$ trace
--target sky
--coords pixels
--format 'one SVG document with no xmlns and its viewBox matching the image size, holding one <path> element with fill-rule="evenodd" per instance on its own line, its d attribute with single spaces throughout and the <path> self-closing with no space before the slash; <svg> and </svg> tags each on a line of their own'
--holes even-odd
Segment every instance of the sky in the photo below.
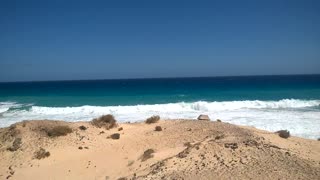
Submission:
<svg viewBox="0 0 320 180">
<path fill-rule="evenodd" d="M 0 0 L 0 81 L 35 81 L 58 80 L 101 79 L 136 78 L 181 77 L 258 75 L 301 74 L 320 74 L 320 0 L 250 0 L 199 1 L 149 0 L 145 1 L 135 0 L 100 1 L 62 0 L 47 1 L 23 0 Z"/>
</svg>

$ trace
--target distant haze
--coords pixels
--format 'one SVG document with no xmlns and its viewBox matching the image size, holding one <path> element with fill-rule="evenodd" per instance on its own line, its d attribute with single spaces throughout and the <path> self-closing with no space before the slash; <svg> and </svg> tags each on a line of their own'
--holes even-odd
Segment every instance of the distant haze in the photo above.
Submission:
<svg viewBox="0 0 320 180">
<path fill-rule="evenodd" d="M 320 74 L 320 1 L 314 0 L 303 0 L 233 1 L 133 1 L 33 1 L 2 0 L 0 4 L 0 81 L 66 80 L 89 79 L 136 78 L 214 76 L 263 75 L 284 74 Z"/>
</svg>

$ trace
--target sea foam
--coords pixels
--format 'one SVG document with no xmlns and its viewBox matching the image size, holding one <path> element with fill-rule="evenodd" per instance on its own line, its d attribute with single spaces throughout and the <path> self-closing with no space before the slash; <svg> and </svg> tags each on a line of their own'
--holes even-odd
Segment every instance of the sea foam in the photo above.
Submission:
<svg viewBox="0 0 320 180">
<path fill-rule="evenodd" d="M 252 126 L 271 131 L 275 131 L 281 129 L 287 129 L 291 131 L 293 135 L 309 138 L 316 138 L 320 137 L 320 132 L 317 130 L 320 129 L 320 100 L 310 100 L 284 99 L 277 101 L 232 101 L 210 102 L 203 101 L 193 102 L 184 102 L 163 104 L 143 105 L 121 106 L 94 106 L 66 107 L 48 107 L 27 105 L 30 108 L 19 108 L 23 105 L 12 102 L 6 102 L 0 103 L 0 126 L 7 126 L 13 123 L 24 120 L 35 120 L 46 119 L 72 121 L 87 121 L 104 114 L 113 114 L 119 122 L 135 122 L 144 120 L 149 116 L 157 114 L 164 118 L 172 119 L 181 118 L 187 118 L 194 119 L 200 114 L 208 114 L 213 120 L 218 119 L 235 124 Z"/>
</svg>

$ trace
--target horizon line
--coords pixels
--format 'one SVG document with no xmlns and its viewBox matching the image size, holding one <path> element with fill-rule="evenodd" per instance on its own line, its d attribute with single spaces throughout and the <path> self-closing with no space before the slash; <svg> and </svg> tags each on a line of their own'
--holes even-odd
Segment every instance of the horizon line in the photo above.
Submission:
<svg viewBox="0 0 320 180">
<path fill-rule="evenodd" d="M 0 81 L 0 83 L 23 83 L 42 82 L 62 82 L 81 81 L 106 81 L 111 80 L 109 81 L 116 80 L 138 80 L 157 79 L 184 79 L 191 78 L 189 79 L 196 78 L 214 78 L 233 77 L 246 77 L 265 76 L 307 76 L 320 75 L 320 73 L 318 74 L 278 74 L 260 75 L 234 75 L 208 76 L 189 76 L 181 77 L 183 76 L 173 77 L 155 77 L 137 78 L 113 78 L 107 79 L 109 78 L 103 79 L 77 79 L 71 80 L 73 79 L 59 80 L 38 80 L 20 81 Z"/>
</svg>

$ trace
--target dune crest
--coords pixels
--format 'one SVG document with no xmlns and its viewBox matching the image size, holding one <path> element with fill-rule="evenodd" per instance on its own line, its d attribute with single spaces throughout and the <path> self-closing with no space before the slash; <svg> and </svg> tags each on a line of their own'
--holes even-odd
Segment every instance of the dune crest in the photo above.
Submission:
<svg viewBox="0 0 320 180">
<path fill-rule="evenodd" d="M 0 130 L 0 179 L 45 179 L 49 177 L 53 179 L 132 179 L 226 179 L 234 178 L 241 179 L 258 179 L 317 179 L 320 175 L 320 142 L 296 137 L 282 138 L 276 133 L 264 131 L 248 127 L 238 126 L 222 122 L 187 120 L 161 120 L 153 124 L 139 123 L 127 123 L 119 124 L 121 130 L 114 128 L 108 130 L 93 125 L 89 122 L 80 122 L 72 123 L 61 121 L 54 121 L 45 120 L 41 121 L 25 121 Z M 65 126 L 70 127 L 73 131 L 61 136 L 48 136 L 47 129 Z M 35 154 L 40 148 L 48 154 L 40 158 L 35 158 Z M 156 126 L 161 126 L 162 131 L 155 131 Z M 109 138 L 119 133 L 118 138 Z"/>
</svg>

